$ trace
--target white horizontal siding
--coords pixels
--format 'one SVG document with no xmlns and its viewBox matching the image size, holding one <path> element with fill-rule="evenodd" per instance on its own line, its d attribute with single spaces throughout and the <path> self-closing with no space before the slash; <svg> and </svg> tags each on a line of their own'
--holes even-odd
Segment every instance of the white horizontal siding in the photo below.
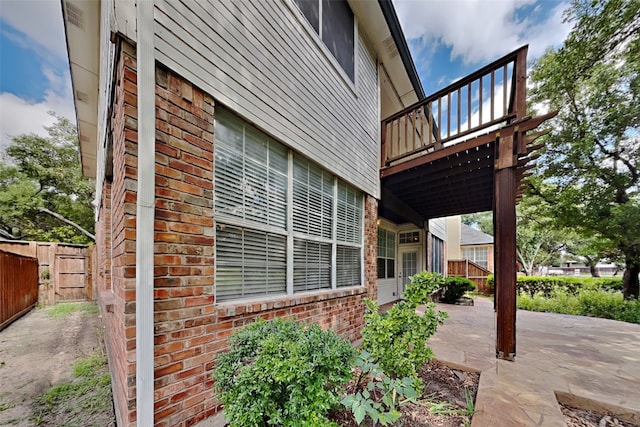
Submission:
<svg viewBox="0 0 640 427">
<path fill-rule="evenodd" d="M 211 94 L 215 99 L 302 154 L 369 194 L 379 197 L 378 160 L 379 153 L 376 64 L 363 41 L 359 38 L 356 50 L 356 86 L 346 82 L 321 46 L 306 29 L 294 8 L 281 1 L 177 1 L 157 0 L 155 13 L 156 53 L 159 61 Z"/>
<path fill-rule="evenodd" d="M 439 218 L 435 219 L 430 219 L 428 223 L 428 228 L 431 233 L 435 236 L 445 241 L 447 240 L 447 229 L 446 218 Z"/>
</svg>

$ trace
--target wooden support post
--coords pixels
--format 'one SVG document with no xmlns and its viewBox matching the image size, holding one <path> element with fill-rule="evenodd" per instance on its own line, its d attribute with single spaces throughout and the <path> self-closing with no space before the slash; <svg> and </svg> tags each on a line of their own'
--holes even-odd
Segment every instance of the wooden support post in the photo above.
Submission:
<svg viewBox="0 0 640 427">
<path fill-rule="evenodd" d="M 517 183 L 516 173 L 517 161 L 514 151 L 518 138 L 507 136 L 499 139 L 497 143 L 494 182 L 494 213 L 495 235 L 495 287 L 496 291 L 495 300 L 495 306 L 497 318 L 496 356 L 500 359 L 513 361 L 516 353 L 516 229 L 516 216 L 515 212 Z"/>
</svg>

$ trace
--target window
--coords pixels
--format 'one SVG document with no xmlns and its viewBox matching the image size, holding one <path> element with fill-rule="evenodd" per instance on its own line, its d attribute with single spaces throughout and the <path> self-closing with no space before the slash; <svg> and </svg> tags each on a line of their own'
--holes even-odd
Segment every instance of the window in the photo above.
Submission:
<svg viewBox="0 0 640 427">
<path fill-rule="evenodd" d="M 307 20 L 351 80 L 354 81 L 355 70 L 354 53 L 355 49 L 354 22 L 354 15 L 346 0 L 294 0 Z"/>
<path fill-rule="evenodd" d="M 444 241 L 436 236 L 432 236 L 432 272 L 436 272 L 444 275 Z"/>
<path fill-rule="evenodd" d="M 215 188 L 214 201 L 216 225 L 216 299 L 221 302 L 236 299 L 362 285 L 363 194 L 300 155 L 293 153 L 281 144 L 227 112 L 220 109 L 216 113 L 215 136 Z M 287 278 L 288 267 L 292 267 L 293 275 Z"/>
<path fill-rule="evenodd" d="M 400 233 L 399 236 L 399 243 L 402 244 L 419 243 L 420 241 L 420 234 L 417 230 L 412 232 L 408 232 Z"/>
<path fill-rule="evenodd" d="M 393 232 L 382 228 L 378 228 L 378 254 L 377 261 L 378 279 L 384 279 L 395 278 L 395 245 L 396 234 Z"/>
<path fill-rule="evenodd" d="M 469 247 L 462 249 L 463 257 L 465 259 L 473 262 L 477 264 L 486 269 L 488 268 L 488 247 Z"/>
</svg>

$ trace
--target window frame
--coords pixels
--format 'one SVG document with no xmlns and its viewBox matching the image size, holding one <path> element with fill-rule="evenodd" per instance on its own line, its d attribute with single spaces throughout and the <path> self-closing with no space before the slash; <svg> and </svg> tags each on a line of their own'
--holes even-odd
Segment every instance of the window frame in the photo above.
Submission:
<svg viewBox="0 0 640 427">
<path fill-rule="evenodd" d="M 376 255 L 376 262 L 377 264 L 379 259 L 383 259 L 385 266 L 385 277 L 380 277 L 379 270 L 377 274 L 378 280 L 384 280 L 395 279 L 396 275 L 398 254 L 398 233 L 392 230 L 385 228 L 381 226 L 378 226 L 377 234 L 378 236 L 378 249 Z M 384 250 L 385 248 L 385 257 L 380 257 L 379 252 L 381 247 L 380 242 L 380 237 L 381 233 L 385 235 L 384 242 L 385 240 Z M 393 257 L 388 256 L 390 247 L 385 244 L 389 241 L 388 236 L 393 235 Z M 391 276 L 387 274 L 388 272 L 388 265 L 391 260 L 393 267 L 393 273 Z"/>
<path fill-rule="evenodd" d="M 347 4 L 353 14 L 353 37 L 354 43 L 353 50 L 354 72 L 353 81 L 349 76 L 340 63 L 327 46 L 322 38 L 322 0 L 319 0 L 319 29 L 317 32 L 306 16 L 297 4 L 295 0 L 289 0 L 285 2 L 302 26 L 305 31 L 309 34 L 316 45 L 354 95 L 357 95 L 359 63 L 358 59 L 359 43 L 359 39 L 358 20 L 350 5 Z"/>
<path fill-rule="evenodd" d="M 218 260 L 218 228 L 233 227 L 261 233 L 276 234 L 286 238 L 286 259 L 285 292 L 253 294 L 249 297 L 235 296 L 218 300 L 218 288 L 214 286 L 217 304 L 233 304 L 258 298 L 281 296 L 295 296 L 310 292 L 327 292 L 354 287 L 365 287 L 364 249 L 365 245 L 365 208 L 366 194 L 362 191 L 342 180 L 311 160 L 292 150 L 227 109 L 219 107 L 215 121 L 228 120 L 232 124 L 241 124 L 244 136 L 247 128 L 260 133 L 272 143 L 279 144 L 287 150 L 286 187 L 286 220 L 283 228 L 216 211 L 217 207 L 216 174 L 218 168 L 215 164 L 218 158 L 214 156 L 214 201 L 213 205 L 214 217 L 214 247 L 215 259 Z M 332 184 L 331 238 L 309 234 L 294 230 L 294 190 L 295 160 L 297 156 L 324 174 L 329 174 Z M 296 291 L 295 288 L 301 286 L 294 283 L 296 266 L 294 250 L 296 241 L 308 242 L 313 244 L 330 245 L 330 262 L 329 285 L 313 289 Z M 356 221 L 358 241 L 343 241 L 338 238 L 338 207 L 339 203 L 338 194 L 340 186 L 350 189 L 359 208 L 359 215 L 353 217 Z M 347 248 L 354 248 L 358 251 L 359 265 L 358 284 L 338 285 L 338 247 Z M 214 274 L 215 283 L 218 283 L 218 267 Z M 241 289 L 245 287 L 243 278 Z M 245 196 L 238 196 L 243 201 Z M 244 270 L 240 276 L 245 276 Z"/>
</svg>

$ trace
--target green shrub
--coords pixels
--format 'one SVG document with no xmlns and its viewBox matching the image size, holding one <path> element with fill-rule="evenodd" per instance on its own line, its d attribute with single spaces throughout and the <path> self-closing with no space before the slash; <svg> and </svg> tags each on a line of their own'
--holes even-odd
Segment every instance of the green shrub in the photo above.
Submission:
<svg viewBox="0 0 640 427">
<path fill-rule="evenodd" d="M 275 319 L 269 322 L 260 319 L 232 336 L 230 340 L 230 350 L 218 356 L 213 375 L 216 390 L 225 406 L 226 416 L 231 425 L 238 426 L 310 426 L 331 425 L 324 417 L 329 410 L 339 403 L 338 389 L 351 378 L 355 349 L 350 343 L 339 337 L 332 331 L 324 331 L 316 325 L 303 326 L 291 320 Z"/>
<path fill-rule="evenodd" d="M 405 291 L 406 300 L 397 303 L 385 313 L 380 313 L 378 305 L 370 300 L 366 300 L 365 324 L 362 334 L 362 348 L 371 353 L 384 372 L 394 378 L 403 377 L 417 378 L 417 372 L 421 366 L 433 357 L 433 353 L 426 343 L 427 339 L 436 332 L 438 324 L 442 324 L 447 315 L 443 312 L 438 312 L 434 310 L 435 305 L 430 302 L 431 290 L 435 284 L 441 282 L 441 275 L 420 274 L 411 277 L 416 282 L 417 290 L 412 283 Z M 416 306 L 426 304 L 424 315 L 416 314 Z"/>
<path fill-rule="evenodd" d="M 390 378 L 375 361 L 371 354 L 363 350 L 357 358 L 355 364 L 360 371 L 355 381 L 355 393 L 345 396 L 341 402 L 345 407 L 351 410 L 357 423 L 361 424 L 367 416 L 371 419 L 374 426 L 378 423 L 384 426 L 394 423 L 402 416 L 398 407 L 408 402 L 415 402 L 420 393 L 415 380 L 409 377 L 401 378 Z M 365 387 L 363 380 L 367 381 Z"/>
<path fill-rule="evenodd" d="M 444 277 L 438 273 L 434 273 L 423 271 L 410 277 L 411 285 L 406 288 L 403 294 L 404 299 L 416 307 L 431 301 L 431 296 L 433 293 L 444 285 L 445 281 Z"/>
<path fill-rule="evenodd" d="M 541 292 L 531 295 L 527 292 L 521 292 L 518 296 L 518 308 L 526 310 L 598 317 L 640 324 L 640 301 L 634 300 L 624 300 L 622 293 L 618 291 L 609 291 L 598 288 L 599 284 L 595 283 L 572 292 L 560 287 L 553 289 L 548 296 Z"/>
<path fill-rule="evenodd" d="M 452 304 L 459 300 L 466 292 L 475 290 L 475 284 L 470 280 L 466 278 L 460 277 L 449 277 L 444 281 L 445 290 L 444 294 L 441 299 L 442 303 L 443 302 Z"/>
<path fill-rule="evenodd" d="M 606 290 L 622 290 L 622 280 L 619 278 L 596 278 L 565 276 L 517 276 L 516 286 L 518 293 L 527 292 L 532 298 L 536 293 L 541 293 L 547 297 L 551 296 L 552 292 L 557 289 L 563 289 L 570 293 L 575 294 L 581 289 Z M 487 285 L 492 289 L 495 285 L 495 279 L 493 273 L 487 277 Z"/>
</svg>

